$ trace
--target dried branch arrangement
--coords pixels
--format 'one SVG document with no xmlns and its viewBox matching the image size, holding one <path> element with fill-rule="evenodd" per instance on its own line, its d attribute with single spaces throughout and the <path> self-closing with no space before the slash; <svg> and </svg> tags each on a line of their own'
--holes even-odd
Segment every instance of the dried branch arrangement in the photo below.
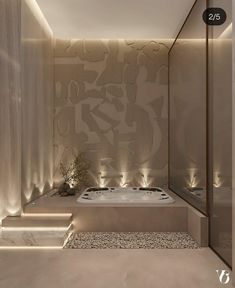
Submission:
<svg viewBox="0 0 235 288">
<path fill-rule="evenodd" d="M 90 162 L 87 157 L 85 152 L 80 151 L 75 155 L 73 160 L 67 165 L 61 162 L 60 165 L 60 171 L 64 179 L 64 182 L 70 184 L 70 186 L 74 187 L 78 189 L 88 185 L 88 172 L 90 168 Z"/>
</svg>

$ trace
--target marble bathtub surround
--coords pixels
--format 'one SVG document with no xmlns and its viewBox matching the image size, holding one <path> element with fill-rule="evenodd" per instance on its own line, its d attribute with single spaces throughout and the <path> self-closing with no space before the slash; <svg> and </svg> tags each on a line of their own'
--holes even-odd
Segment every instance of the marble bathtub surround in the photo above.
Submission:
<svg viewBox="0 0 235 288">
<path fill-rule="evenodd" d="M 79 233 L 73 233 L 69 238 L 64 248 L 69 249 L 157 249 L 165 248 L 170 249 L 178 249 L 189 248 L 194 249 L 198 248 L 198 244 L 185 232 L 123 232 L 81 232 Z"/>
<path fill-rule="evenodd" d="M 139 41 L 117 40 L 66 40 L 56 39 L 55 46 L 55 89 L 54 132 L 55 180 L 60 182 L 59 167 L 60 161 L 69 161 L 73 151 L 85 150 L 92 161 L 92 166 L 90 170 L 90 178 L 92 185 L 99 186 L 109 185 L 114 186 L 123 186 L 127 184 L 131 186 L 142 186 L 158 184 L 162 185 L 167 183 L 167 65 L 168 42 L 153 40 Z"/>
</svg>

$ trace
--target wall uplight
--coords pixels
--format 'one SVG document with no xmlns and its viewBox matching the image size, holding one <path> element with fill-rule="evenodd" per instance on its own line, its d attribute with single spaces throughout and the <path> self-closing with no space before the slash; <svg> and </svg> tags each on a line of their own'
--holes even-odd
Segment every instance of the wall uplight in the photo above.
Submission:
<svg viewBox="0 0 235 288">
<path fill-rule="evenodd" d="M 147 169 L 142 169 L 139 171 L 139 175 L 143 178 L 140 179 L 141 185 L 143 187 L 149 187 L 148 174 L 148 173 Z"/>
<path fill-rule="evenodd" d="M 193 168 L 191 169 L 189 169 L 189 177 L 188 186 L 192 188 L 194 188 L 198 186 L 199 182 L 197 175 L 197 170 Z"/>
<path fill-rule="evenodd" d="M 222 182 L 220 173 L 219 172 L 215 172 L 214 175 L 214 181 L 213 186 L 217 188 L 222 186 Z"/>
</svg>

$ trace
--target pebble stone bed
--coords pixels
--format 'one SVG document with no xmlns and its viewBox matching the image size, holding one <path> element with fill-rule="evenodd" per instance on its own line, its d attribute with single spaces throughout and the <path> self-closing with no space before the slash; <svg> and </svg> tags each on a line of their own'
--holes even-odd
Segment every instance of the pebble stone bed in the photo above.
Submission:
<svg viewBox="0 0 235 288">
<path fill-rule="evenodd" d="M 188 233 L 182 232 L 80 232 L 80 233 L 72 233 L 64 247 L 66 249 L 164 249 L 187 249 L 185 248 L 195 249 L 199 248 L 198 244 L 196 243 Z"/>
</svg>

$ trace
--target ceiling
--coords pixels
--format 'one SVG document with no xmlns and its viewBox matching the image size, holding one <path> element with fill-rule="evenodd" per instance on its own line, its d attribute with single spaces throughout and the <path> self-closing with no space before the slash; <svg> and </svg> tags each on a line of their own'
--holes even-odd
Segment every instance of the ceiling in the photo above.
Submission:
<svg viewBox="0 0 235 288">
<path fill-rule="evenodd" d="M 52 29 L 55 37 L 60 38 L 107 39 L 165 39 L 174 38 L 179 30 L 195 0 L 36 0 L 44 15 Z"/>
</svg>

